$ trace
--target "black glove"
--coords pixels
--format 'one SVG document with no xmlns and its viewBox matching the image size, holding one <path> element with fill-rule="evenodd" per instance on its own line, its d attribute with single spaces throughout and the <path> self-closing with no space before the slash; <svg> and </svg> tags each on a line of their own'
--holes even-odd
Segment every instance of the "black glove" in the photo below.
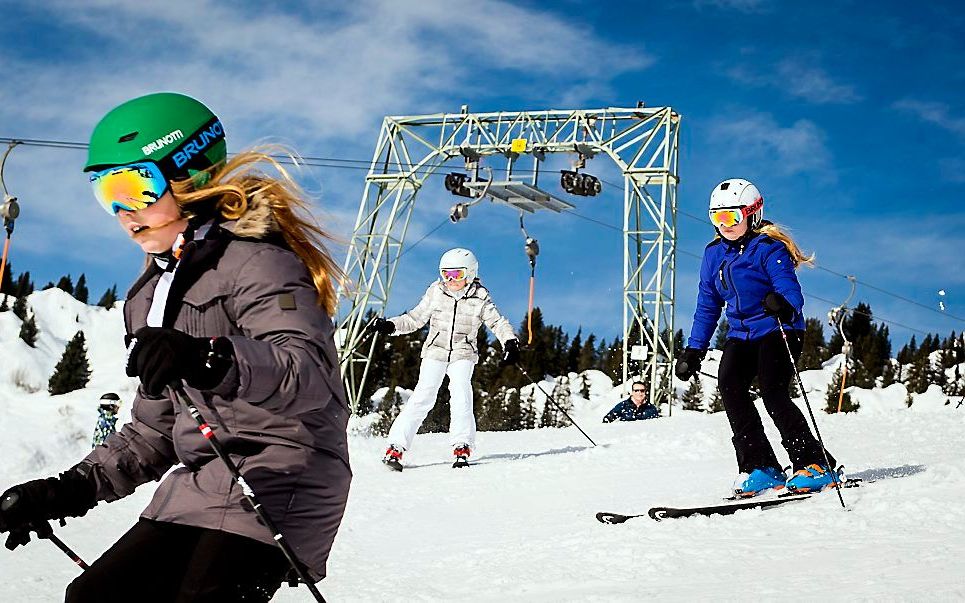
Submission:
<svg viewBox="0 0 965 603">
<path fill-rule="evenodd" d="M 687 347 L 683 351 L 677 361 L 675 368 L 675 373 L 678 378 L 683 381 L 689 381 L 692 377 L 696 375 L 700 368 L 702 360 L 706 354 L 706 350 L 698 350 L 693 348 Z"/>
<path fill-rule="evenodd" d="M 75 467 L 55 477 L 30 481 L 11 487 L 0 496 L 0 533 L 9 532 L 5 545 L 10 550 L 30 542 L 30 531 L 36 532 L 40 538 L 48 537 L 52 532 L 47 520 L 84 516 L 96 503 L 96 489 L 94 483 L 85 473 Z"/>
<path fill-rule="evenodd" d="M 781 295 L 775 292 L 769 292 L 762 301 L 764 312 L 768 315 L 777 317 L 783 323 L 791 323 L 794 319 L 797 313 L 793 306 Z"/>
<path fill-rule="evenodd" d="M 370 329 L 374 332 L 385 335 L 391 335 L 395 330 L 395 324 L 389 320 L 379 317 L 371 324 Z"/>
<path fill-rule="evenodd" d="M 500 362 L 500 366 L 504 366 L 515 365 L 519 361 L 520 353 L 517 339 L 509 339 L 504 345 L 504 354 L 502 359 Z"/>
<path fill-rule="evenodd" d="M 128 376 L 139 377 L 146 393 L 152 396 L 160 396 L 166 387 L 183 379 L 193 388 L 203 390 L 211 389 L 220 383 L 233 363 L 233 348 L 229 340 L 222 338 L 201 338 L 193 337 L 175 329 L 154 327 L 143 327 L 134 334 L 135 344 L 130 352 L 126 372 Z"/>
</svg>

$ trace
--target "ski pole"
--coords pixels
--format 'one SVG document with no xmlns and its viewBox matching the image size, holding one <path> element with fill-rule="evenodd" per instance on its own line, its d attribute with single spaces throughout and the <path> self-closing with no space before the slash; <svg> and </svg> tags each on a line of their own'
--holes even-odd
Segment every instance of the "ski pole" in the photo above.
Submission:
<svg viewBox="0 0 965 603">
<path fill-rule="evenodd" d="M 698 371 L 698 374 L 715 380 L 719 381 L 719 377 L 703 371 Z M 759 393 L 756 389 L 751 387 L 748 391 L 754 398 L 761 397 Z"/>
<path fill-rule="evenodd" d="M 44 522 L 47 526 L 47 529 L 42 533 L 38 531 L 38 538 L 49 540 L 63 552 L 76 564 L 83 570 L 89 569 L 89 565 L 76 553 L 59 538 L 53 532 L 48 523 Z"/>
<path fill-rule="evenodd" d="M 257 516 L 269 530 L 274 541 L 281 550 L 301 581 L 305 583 L 315 600 L 324 603 L 325 600 L 305 571 L 287 541 L 258 501 L 255 494 L 246 481 L 235 464 L 225 452 L 220 442 L 195 405 L 187 395 L 180 383 L 175 383 L 171 385 L 177 397 L 197 423 L 199 430 L 228 469 L 236 483 L 240 486 L 243 495 L 252 507 Z"/>
<path fill-rule="evenodd" d="M 786 332 L 780 318 L 775 317 L 785 345 L 791 365 L 815 430 L 816 435 L 826 462 L 826 465 L 831 473 L 833 482 L 841 504 L 843 508 L 847 508 L 843 500 L 841 489 L 837 474 L 831 463 L 810 404 L 794 358 L 787 337 Z"/>
<path fill-rule="evenodd" d="M 516 365 L 525 377 L 545 395 L 547 400 L 552 402 L 566 417 L 591 443 L 595 448 L 596 444 L 586 433 L 568 414 L 542 387 L 541 385 L 531 378 L 522 366 Z"/>
<path fill-rule="evenodd" d="M 32 521 L 27 524 L 28 530 L 36 532 L 38 538 L 49 540 L 70 558 L 70 559 L 84 570 L 89 569 L 89 566 L 68 546 L 59 538 L 55 535 L 49 521 L 45 520 Z M 15 505 L 19 501 L 20 495 L 15 492 L 6 496 L 0 506 L 4 511 Z M 62 518 L 60 522 L 61 527 L 67 524 Z"/>
</svg>

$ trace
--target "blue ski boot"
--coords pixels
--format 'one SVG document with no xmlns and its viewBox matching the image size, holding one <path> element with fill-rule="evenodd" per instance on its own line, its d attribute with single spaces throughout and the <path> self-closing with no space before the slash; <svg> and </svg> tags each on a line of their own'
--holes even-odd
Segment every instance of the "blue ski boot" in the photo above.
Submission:
<svg viewBox="0 0 965 603">
<path fill-rule="evenodd" d="M 789 490 L 796 493 L 817 492 L 833 486 L 836 478 L 839 483 L 843 481 L 841 477 L 836 475 L 833 471 L 829 470 L 828 467 L 816 464 L 812 464 L 795 472 L 787 482 L 786 485 Z"/>
<path fill-rule="evenodd" d="M 777 490 L 784 488 L 786 477 L 783 470 L 773 467 L 755 469 L 749 474 L 741 473 L 734 482 L 734 493 L 737 498 L 746 498 L 756 496 L 772 489 Z"/>
</svg>

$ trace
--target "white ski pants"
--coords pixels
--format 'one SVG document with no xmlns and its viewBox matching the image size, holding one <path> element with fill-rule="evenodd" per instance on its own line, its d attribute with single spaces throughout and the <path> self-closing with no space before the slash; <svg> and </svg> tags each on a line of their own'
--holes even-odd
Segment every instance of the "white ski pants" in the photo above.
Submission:
<svg viewBox="0 0 965 603">
<path fill-rule="evenodd" d="M 409 450 L 418 430 L 428 413 L 436 403 L 438 391 L 446 375 L 449 375 L 449 384 L 451 413 L 449 431 L 451 445 L 466 444 L 473 446 L 476 432 L 471 381 L 475 363 L 469 359 L 448 362 L 429 359 L 422 359 L 418 382 L 413 392 L 393 423 L 388 435 L 388 443 L 404 450 Z"/>
</svg>

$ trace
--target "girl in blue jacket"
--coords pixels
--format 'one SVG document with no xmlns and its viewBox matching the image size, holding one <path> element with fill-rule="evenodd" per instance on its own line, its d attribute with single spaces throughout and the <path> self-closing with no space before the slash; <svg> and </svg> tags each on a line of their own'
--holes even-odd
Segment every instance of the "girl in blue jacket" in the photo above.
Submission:
<svg viewBox="0 0 965 603">
<path fill-rule="evenodd" d="M 696 374 L 725 305 L 729 329 L 718 373 L 720 394 L 731 428 L 740 473 L 733 487 L 737 496 L 754 496 L 769 490 L 785 488 L 800 492 L 817 491 L 833 485 L 832 468 L 837 462 L 828 453 L 828 461 L 799 408 L 792 401 L 788 393 L 793 371 L 777 322 L 783 322 L 795 360 L 801 353 L 805 323 L 803 314 L 804 298 L 794 269 L 813 263 L 813 256 L 805 256 L 788 234 L 763 218 L 763 198 L 756 186 L 743 179 L 729 179 L 718 185 L 711 194 L 709 215 L 718 235 L 706 248 L 702 260 L 697 304 L 690 339 L 676 366 L 677 377 L 686 382 Z M 768 440 L 749 389 L 756 375 L 764 405 L 779 431 L 795 473 L 788 480 Z"/>
</svg>

